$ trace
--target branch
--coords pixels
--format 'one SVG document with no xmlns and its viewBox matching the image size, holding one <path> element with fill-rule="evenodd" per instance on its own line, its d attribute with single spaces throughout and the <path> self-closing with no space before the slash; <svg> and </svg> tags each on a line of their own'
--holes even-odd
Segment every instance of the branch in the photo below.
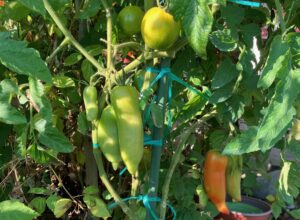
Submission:
<svg viewBox="0 0 300 220">
<path fill-rule="evenodd" d="M 67 45 L 68 45 L 70 41 L 69 40 L 68 38 L 64 38 L 64 39 L 58 47 L 53 51 L 51 55 L 50 55 L 46 58 L 46 62 L 49 63 L 57 54 L 57 53 Z"/>
<path fill-rule="evenodd" d="M 94 156 L 97 164 L 99 175 L 100 179 L 114 199 L 118 204 L 121 208 L 124 213 L 132 220 L 138 220 L 133 212 L 122 200 L 111 184 L 104 169 L 101 152 L 100 149 L 93 149 Z"/>
<path fill-rule="evenodd" d="M 91 55 L 81 46 L 67 29 L 62 23 L 58 16 L 54 10 L 49 3 L 49 1 L 47 0 L 43 0 L 45 7 L 51 17 L 67 39 L 72 43 L 85 58 L 91 62 L 91 64 L 95 66 L 98 70 L 98 71 L 102 71 L 104 70 L 103 68 L 92 55 Z"/>
</svg>

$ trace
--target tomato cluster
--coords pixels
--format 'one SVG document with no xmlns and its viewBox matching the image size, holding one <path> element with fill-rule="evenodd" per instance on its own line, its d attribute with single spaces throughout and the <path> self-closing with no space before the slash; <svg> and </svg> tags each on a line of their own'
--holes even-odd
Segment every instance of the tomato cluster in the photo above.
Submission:
<svg viewBox="0 0 300 220">
<path fill-rule="evenodd" d="M 171 47 L 176 41 L 179 37 L 180 27 L 179 23 L 175 21 L 172 15 L 164 10 L 158 7 L 154 7 L 150 9 L 144 14 L 140 8 L 136 6 L 127 6 L 121 10 L 118 16 L 118 22 L 122 30 L 128 35 L 133 35 L 141 32 L 143 38 L 145 43 L 149 48 L 154 49 L 161 50 L 165 50 Z"/>
</svg>

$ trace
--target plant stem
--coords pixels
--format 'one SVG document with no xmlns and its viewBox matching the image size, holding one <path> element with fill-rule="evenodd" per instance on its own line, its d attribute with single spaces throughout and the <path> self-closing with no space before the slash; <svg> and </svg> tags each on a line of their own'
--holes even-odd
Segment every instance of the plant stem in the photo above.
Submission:
<svg viewBox="0 0 300 220">
<path fill-rule="evenodd" d="M 104 70 L 103 68 L 92 55 L 91 55 L 81 46 L 67 29 L 62 23 L 60 19 L 52 7 L 49 3 L 48 0 L 43 0 L 45 7 L 51 17 L 67 39 L 72 43 L 85 58 L 91 62 L 91 64 L 95 66 L 98 70 L 98 71 L 102 71 Z"/>
<path fill-rule="evenodd" d="M 46 58 L 46 62 L 49 63 L 57 54 L 57 53 L 67 45 L 68 45 L 70 41 L 69 40 L 68 38 L 64 38 L 64 39 L 58 47 L 53 51 L 51 55 L 50 55 Z"/>
<path fill-rule="evenodd" d="M 106 78 L 106 86 L 108 87 L 108 91 L 112 90 L 111 89 L 111 73 L 114 68 L 112 57 L 113 54 L 112 53 L 112 31 L 112 16 L 110 8 L 108 2 L 105 0 L 101 0 L 106 12 L 107 24 L 107 40 L 106 38 L 107 44 L 107 59 Z"/>
<path fill-rule="evenodd" d="M 102 155 L 100 149 L 93 149 L 93 152 L 97 165 L 100 179 L 114 199 L 118 204 L 126 215 L 131 219 L 134 220 L 138 220 L 136 217 L 136 216 L 128 206 L 123 202 L 118 194 L 113 187 L 108 179 L 107 175 L 104 169 L 102 158 Z"/>
<path fill-rule="evenodd" d="M 131 192 L 131 196 L 136 196 L 137 194 L 139 183 L 139 174 L 138 172 L 134 175 L 132 175 L 132 181 Z"/>
<path fill-rule="evenodd" d="M 158 147 L 152 148 L 151 164 L 150 175 L 149 183 L 149 187 L 151 191 L 149 194 L 150 197 L 156 197 L 157 195 L 159 179 L 160 162 L 161 158 L 161 154 L 163 147 L 162 145 L 162 147 Z M 165 118 L 165 112 L 167 104 L 168 94 L 169 80 L 167 76 L 165 76 L 159 81 L 159 85 L 157 103 L 160 108 L 163 117 L 161 118 Z M 164 126 L 160 127 L 162 128 L 154 127 L 153 132 L 153 140 L 163 140 L 164 138 Z M 162 61 L 162 67 L 169 67 L 170 65 L 171 60 L 169 59 L 165 59 L 163 60 Z M 152 219 L 151 215 L 149 211 L 147 211 L 147 220 L 151 220 Z M 154 203 L 150 203 L 152 210 L 155 210 L 156 206 L 156 204 Z"/>
<path fill-rule="evenodd" d="M 179 143 L 174 155 L 173 155 L 171 163 L 166 176 L 164 184 L 162 188 L 162 199 L 160 209 L 160 219 L 165 219 L 167 205 L 167 201 L 169 190 L 170 183 L 174 172 L 177 165 L 179 163 L 181 154 L 184 149 L 185 149 L 186 143 L 189 137 L 193 131 L 194 131 L 197 124 L 195 124 L 187 130 L 181 135 L 179 137 Z"/>
<path fill-rule="evenodd" d="M 275 0 L 276 10 L 277 8 L 277 13 L 279 17 L 279 20 L 282 34 L 283 33 L 285 33 L 286 29 L 286 25 L 284 20 L 282 7 L 279 1 L 280 0 Z"/>
<path fill-rule="evenodd" d="M 51 165 L 49 167 L 50 169 L 53 173 L 59 182 L 62 187 L 68 195 L 72 200 L 75 203 L 83 210 L 84 210 L 84 208 L 80 201 L 81 200 L 78 200 L 71 195 L 69 191 L 68 191 L 64 185 L 62 180 L 61 179 L 57 174 L 54 169 L 53 169 Z"/>
</svg>

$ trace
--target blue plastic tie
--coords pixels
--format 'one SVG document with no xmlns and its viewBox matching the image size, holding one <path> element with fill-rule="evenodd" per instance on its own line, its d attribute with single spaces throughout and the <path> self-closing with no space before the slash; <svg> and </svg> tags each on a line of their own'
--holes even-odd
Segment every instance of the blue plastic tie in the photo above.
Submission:
<svg viewBox="0 0 300 220">
<path fill-rule="evenodd" d="M 150 213 L 154 220 L 159 220 L 159 219 L 155 213 L 152 209 L 150 203 L 153 202 L 161 202 L 161 198 L 157 197 L 150 197 L 147 195 L 142 195 L 138 196 L 128 197 L 124 199 L 121 200 L 124 202 L 128 202 L 126 201 L 133 200 L 142 201 L 144 206 Z M 171 204 L 167 203 L 167 206 L 171 211 L 173 215 L 173 220 L 176 220 L 177 217 L 176 212 L 174 208 Z M 116 201 L 108 206 L 109 209 L 112 209 L 118 206 L 118 204 Z"/>
<path fill-rule="evenodd" d="M 96 149 L 100 148 L 100 145 L 97 143 L 93 143 L 92 145 L 94 149 Z"/>
<path fill-rule="evenodd" d="M 170 68 L 168 67 L 163 67 L 160 69 L 151 67 L 147 67 L 146 70 L 152 73 L 158 73 L 158 74 L 154 80 L 153 80 L 149 86 L 149 88 L 152 88 L 154 84 L 158 82 L 159 80 L 165 76 L 167 76 L 169 79 L 168 94 L 168 100 L 169 106 L 171 106 L 172 98 L 172 82 L 175 81 L 186 87 L 186 88 L 207 100 L 207 102 L 212 94 L 209 90 L 205 90 L 204 92 L 201 92 L 194 87 L 189 84 L 174 74 L 172 72 Z M 168 127 L 171 128 L 172 126 L 172 118 L 173 116 L 171 111 L 168 111 Z"/>
<path fill-rule="evenodd" d="M 243 5 L 253 7 L 260 7 L 261 5 L 262 4 L 258 2 L 254 2 L 243 0 L 227 0 L 228 2 L 232 2 L 234 3 Z"/>
</svg>

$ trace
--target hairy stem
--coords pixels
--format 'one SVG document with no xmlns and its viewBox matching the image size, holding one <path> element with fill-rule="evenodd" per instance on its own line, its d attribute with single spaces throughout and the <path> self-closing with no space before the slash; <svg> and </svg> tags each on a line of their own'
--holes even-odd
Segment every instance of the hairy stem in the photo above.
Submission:
<svg viewBox="0 0 300 220">
<path fill-rule="evenodd" d="M 103 71 L 103 67 L 97 62 L 97 60 L 84 49 L 72 35 L 63 24 L 58 16 L 50 4 L 48 0 L 43 0 L 43 2 L 47 11 L 58 27 L 64 35 L 75 47 L 85 58 L 91 62 L 91 64 L 95 66 L 98 70 L 99 71 Z"/>
</svg>

